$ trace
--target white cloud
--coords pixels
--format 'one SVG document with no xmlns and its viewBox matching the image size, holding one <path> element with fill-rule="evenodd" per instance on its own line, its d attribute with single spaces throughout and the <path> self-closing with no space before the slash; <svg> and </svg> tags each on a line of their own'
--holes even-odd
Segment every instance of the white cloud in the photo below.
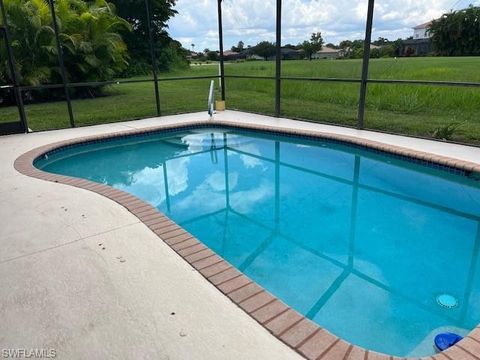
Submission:
<svg viewBox="0 0 480 360">
<path fill-rule="evenodd" d="M 322 31 L 326 42 L 337 43 L 344 39 L 357 39 L 363 37 L 367 7 L 367 0 L 357 3 L 347 0 L 283 0 L 283 34 L 282 43 L 298 43 L 306 39 L 313 31 Z M 223 0 L 223 12 L 225 47 L 229 48 L 240 40 L 253 46 L 261 40 L 275 41 L 275 0 Z M 390 38 L 407 37 L 411 35 L 413 26 L 434 19 L 450 9 L 454 0 L 384 0 L 375 4 L 374 38 L 381 36 Z M 217 0 L 178 0 L 176 7 L 179 14 L 169 22 L 170 34 L 188 48 L 193 42 L 197 51 L 205 48 L 218 49 Z M 458 3 L 461 8 L 469 4 Z"/>
</svg>

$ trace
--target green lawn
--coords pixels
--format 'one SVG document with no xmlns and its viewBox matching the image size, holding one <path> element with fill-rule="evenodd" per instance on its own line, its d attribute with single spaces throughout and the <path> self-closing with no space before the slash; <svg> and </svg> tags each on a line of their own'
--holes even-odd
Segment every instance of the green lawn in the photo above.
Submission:
<svg viewBox="0 0 480 360">
<path fill-rule="evenodd" d="M 370 84 L 367 96 L 366 128 L 430 137 L 434 134 L 436 128 L 455 123 L 463 123 L 452 135 L 452 140 L 480 144 L 480 88 L 440 87 L 412 85 Z M 355 126 L 358 106 L 359 84 L 295 81 L 284 81 L 282 87 L 282 116 Z M 106 97 L 73 101 L 76 123 L 80 126 L 151 116 L 155 115 L 153 83 L 111 85 L 106 91 Z M 370 79 L 385 79 L 442 80 L 480 82 L 480 58 L 466 57 L 462 58 L 417 58 L 375 59 L 370 62 Z M 274 113 L 274 80 L 227 79 L 226 83 L 227 99 L 227 108 L 270 114 Z M 209 79 L 160 82 L 162 115 L 193 111 L 205 111 Z M 282 63 L 284 76 L 360 78 L 361 60 L 317 60 L 313 61 L 286 61 Z M 45 104 L 31 104 L 26 107 L 29 127 L 35 131 L 69 126 L 65 102 L 56 102 Z M 257 61 L 226 64 L 226 75 L 247 75 L 274 76 L 274 62 Z M 218 73 L 217 65 L 192 66 L 189 70 L 161 74 L 161 77 L 214 75 Z M 18 118 L 16 108 L 0 108 L 0 122 Z"/>
</svg>

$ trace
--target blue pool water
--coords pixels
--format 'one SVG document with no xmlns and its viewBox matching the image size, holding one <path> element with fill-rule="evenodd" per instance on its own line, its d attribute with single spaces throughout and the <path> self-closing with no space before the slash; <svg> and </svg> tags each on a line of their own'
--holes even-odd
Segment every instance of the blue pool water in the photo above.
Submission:
<svg viewBox="0 0 480 360">
<path fill-rule="evenodd" d="M 222 128 L 198 128 L 161 134 L 147 135 L 76 147 L 55 153 L 37 162 L 36 166 L 46 171 L 93 180 L 129 192 L 154 205 L 243 272 L 286 303 L 338 336 L 366 348 L 399 356 L 420 356 L 433 354 L 433 338 L 440 330 L 465 334 L 480 322 L 480 181 L 343 144 Z"/>
</svg>

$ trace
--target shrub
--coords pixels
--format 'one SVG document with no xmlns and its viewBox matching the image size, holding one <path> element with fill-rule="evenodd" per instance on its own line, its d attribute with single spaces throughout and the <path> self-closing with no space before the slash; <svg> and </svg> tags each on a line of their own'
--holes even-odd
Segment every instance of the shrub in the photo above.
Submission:
<svg viewBox="0 0 480 360">
<path fill-rule="evenodd" d="M 436 128 L 433 133 L 433 137 L 437 139 L 442 140 L 448 141 L 453 139 L 454 136 L 458 129 L 466 123 L 467 122 L 453 122 L 448 124 L 447 124 Z"/>
<path fill-rule="evenodd" d="M 129 23 L 115 15 L 115 7 L 104 0 L 97 0 L 88 2 L 81 0 L 56 0 L 55 5 L 59 30 L 59 37 L 62 45 L 68 81 L 73 82 L 105 81 L 110 79 L 127 67 L 128 53 L 127 48 L 118 32 L 123 29 L 130 29 Z M 10 28 L 12 37 L 12 46 L 22 85 L 38 85 L 48 83 L 62 83 L 54 31 L 48 3 L 43 0 L 4 0 L 8 24 Z M 0 51 L 0 80 L 11 83 L 5 50 L 3 47 Z M 92 89 L 87 89 L 89 94 L 93 94 Z M 56 92 L 49 92 L 53 98 Z"/>
</svg>

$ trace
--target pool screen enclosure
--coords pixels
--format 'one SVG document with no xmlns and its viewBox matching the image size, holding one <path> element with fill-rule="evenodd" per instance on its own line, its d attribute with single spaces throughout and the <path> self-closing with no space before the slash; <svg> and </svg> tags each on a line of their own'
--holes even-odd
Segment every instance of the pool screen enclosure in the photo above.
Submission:
<svg viewBox="0 0 480 360">
<path fill-rule="evenodd" d="M 19 120 L 0 124 L 0 134 L 28 132 L 28 120 L 23 100 L 24 92 L 34 90 L 63 89 L 65 101 L 68 110 L 69 126 L 75 127 L 75 116 L 70 95 L 70 90 L 87 86 L 103 86 L 115 84 L 140 83 L 154 83 L 156 116 L 161 116 L 161 103 L 162 95 L 159 88 L 159 83 L 163 81 L 175 81 L 209 79 L 219 78 L 221 99 L 227 101 L 228 95 L 225 85 L 225 78 L 234 79 L 270 80 L 275 82 L 274 96 L 275 100 L 275 116 L 279 117 L 281 113 L 281 87 L 282 81 L 295 81 L 333 83 L 354 83 L 359 84 L 360 89 L 358 105 L 357 122 L 357 129 L 364 129 L 365 108 L 367 93 L 367 87 L 369 83 L 384 84 L 401 84 L 405 86 L 417 86 L 421 85 L 434 86 L 480 87 L 480 82 L 464 82 L 413 80 L 369 79 L 370 46 L 374 13 L 374 0 L 368 0 L 361 78 L 307 77 L 282 76 L 281 68 L 282 64 L 281 44 L 282 24 L 282 0 L 276 0 L 276 27 L 275 76 L 225 75 L 222 12 L 222 0 L 217 0 L 217 9 L 220 75 L 183 77 L 159 77 L 158 61 L 155 52 L 154 40 L 156 35 L 152 31 L 151 5 L 149 0 L 144 0 L 144 8 L 147 19 L 148 39 L 149 50 L 151 59 L 151 77 L 143 79 L 125 79 L 96 82 L 70 82 L 68 73 L 65 66 L 55 10 L 55 0 L 48 0 L 52 24 L 54 30 L 56 51 L 58 55 L 58 65 L 61 73 L 62 83 L 58 84 L 27 86 L 22 85 L 20 75 L 16 65 L 5 6 L 3 0 L 0 0 L 1 21 L 0 30 L 7 56 L 8 68 L 10 75 L 10 84 L 1 84 L 0 89 L 6 91 L 13 91 L 14 98 L 18 109 Z M 204 89 L 206 95 L 208 89 Z"/>
</svg>

